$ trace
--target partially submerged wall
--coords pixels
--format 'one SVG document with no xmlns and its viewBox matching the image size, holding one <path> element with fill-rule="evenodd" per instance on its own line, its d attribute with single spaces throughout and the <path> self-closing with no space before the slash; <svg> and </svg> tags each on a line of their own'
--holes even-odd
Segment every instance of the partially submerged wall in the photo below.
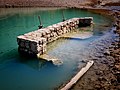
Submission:
<svg viewBox="0 0 120 90">
<path fill-rule="evenodd" d="M 35 55 L 39 54 L 40 55 L 44 54 L 46 52 L 46 48 L 47 44 L 59 38 L 60 38 L 60 36 L 66 33 L 68 33 L 77 28 L 81 26 L 87 26 L 91 25 L 91 24 L 93 20 L 93 18 L 91 17 L 86 17 L 84 18 L 74 18 L 67 20 L 66 21 L 55 24 L 42 29 L 39 29 L 35 31 L 27 33 L 28 34 L 21 35 L 17 37 L 17 41 L 19 46 L 18 49 L 20 53 L 24 54 Z"/>
</svg>

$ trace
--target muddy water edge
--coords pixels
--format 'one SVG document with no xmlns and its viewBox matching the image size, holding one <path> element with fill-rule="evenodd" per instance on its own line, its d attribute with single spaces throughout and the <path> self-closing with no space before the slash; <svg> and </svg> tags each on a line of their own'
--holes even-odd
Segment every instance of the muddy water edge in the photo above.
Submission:
<svg viewBox="0 0 120 90">
<path fill-rule="evenodd" d="M 95 43 L 91 44 L 95 47 L 92 47 L 91 51 L 94 51 L 94 53 L 89 53 L 88 56 L 87 60 L 94 60 L 94 64 L 90 70 L 69 90 L 119 90 L 120 88 L 120 13 L 119 11 L 97 8 L 99 9 L 92 9 L 94 8 L 88 9 L 86 7 L 86 10 L 91 11 L 95 13 L 96 13 L 107 16 L 112 18 L 114 23 L 114 24 L 112 25 L 116 27 L 111 28 L 111 30 L 114 34 L 115 32 L 115 37 L 113 41 L 112 37 L 110 40 L 110 36 L 105 36 L 103 37 Z"/>
</svg>

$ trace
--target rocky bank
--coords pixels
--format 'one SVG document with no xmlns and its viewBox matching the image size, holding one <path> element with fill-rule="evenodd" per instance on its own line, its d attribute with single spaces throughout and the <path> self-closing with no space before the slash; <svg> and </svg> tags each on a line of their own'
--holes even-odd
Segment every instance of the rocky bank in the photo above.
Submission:
<svg viewBox="0 0 120 90">
<path fill-rule="evenodd" d="M 94 60 L 95 62 L 92 68 L 77 82 L 77 84 L 72 87 L 71 90 L 120 90 L 120 14 L 119 10 L 115 9 L 117 10 L 113 10 L 102 12 L 100 12 L 101 10 L 98 12 L 102 14 L 105 13 L 108 15 L 108 14 L 114 18 L 115 22 L 115 23 L 110 33 L 113 33 L 114 35 L 114 37 L 111 36 L 111 34 L 108 34 L 104 36 L 99 40 L 97 42 L 91 43 L 93 44 L 89 46 L 91 47 L 93 46 L 92 50 L 90 51 L 94 53 L 87 53 L 88 57 L 87 60 Z M 103 9 L 102 11 L 104 11 Z"/>
<path fill-rule="evenodd" d="M 0 0 L 0 7 L 5 7 L 7 8 L 14 7 L 12 8 L 17 7 L 59 7 L 57 6 L 62 7 L 81 7 L 85 6 L 86 8 L 86 6 L 91 7 L 95 7 L 100 5 L 102 6 L 111 5 L 115 4 L 113 5 L 120 5 L 120 0 Z"/>
<path fill-rule="evenodd" d="M 87 48 L 85 49 L 90 50 L 86 52 L 86 57 L 88 57 L 84 59 L 85 61 L 94 60 L 94 65 L 92 67 L 70 90 L 120 90 L 120 7 L 119 2 L 115 3 L 111 2 L 106 3 L 105 1 L 97 5 L 94 5 L 94 9 L 93 7 L 88 7 L 88 6 L 83 7 L 79 6 L 78 8 L 79 8 L 94 12 L 95 13 L 101 14 L 112 18 L 114 22 L 113 26 L 108 34 L 105 35 L 101 38 L 95 42 L 93 43 Z"/>
</svg>

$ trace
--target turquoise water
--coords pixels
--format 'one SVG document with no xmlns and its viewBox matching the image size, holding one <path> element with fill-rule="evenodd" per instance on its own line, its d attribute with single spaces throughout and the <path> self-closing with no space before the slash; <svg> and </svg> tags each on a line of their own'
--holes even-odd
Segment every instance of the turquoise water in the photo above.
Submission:
<svg viewBox="0 0 120 90">
<path fill-rule="evenodd" d="M 82 60 L 82 54 L 84 50 L 84 48 L 88 46 L 89 44 L 103 35 L 107 32 L 108 32 L 109 27 L 104 27 L 104 25 L 108 25 L 109 26 L 111 25 L 111 21 L 109 18 L 89 12 L 80 10 L 78 9 L 69 9 L 49 8 L 16 8 L 12 9 L 0 9 L 0 90 L 52 90 L 57 87 L 59 86 L 68 80 L 75 74 L 78 67 L 78 63 Z M 59 66 L 55 66 L 50 62 L 48 62 L 40 60 L 33 58 L 24 57 L 20 56 L 17 50 L 18 44 L 17 46 L 16 37 L 19 35 L 38 29 L 39 22 L 37 18 L 40 14 L 42 22 L 44 26 L 45 27 L 59 22 L 62 21 L 62 11 L 64 11 L 65 18 L 67 19 L 75 17 L 83 17 L 87 16 L 92 17 L 94 18 L 95 26 L 94 24 L 93 32 L 89 31 L 92 35 L 90 38 L 84 39 L 75 38 L 67 39 L 62 38 L 50 44 L 49 47 L 47 54 L 51 56 L 54 56 L 58 58 L 63 61 L 63 65 Z"/>
</svg>

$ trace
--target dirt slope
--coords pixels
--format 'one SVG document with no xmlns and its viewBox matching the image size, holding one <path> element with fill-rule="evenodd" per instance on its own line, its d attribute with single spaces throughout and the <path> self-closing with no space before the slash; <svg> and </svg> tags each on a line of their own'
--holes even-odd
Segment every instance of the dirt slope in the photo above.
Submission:
<svg viewBox="0 0 120 90">
<path fill-rule="evenodd" d="M 78 6 L 76 7 L 87 5 L 88 6 L 92 6 L 96 5 L 100 2 L 104 2 L 102 4 L 113 2 L 118 2 L 119 1 L 120 3 L 120 0 L 0 0 L 0 7 L 26 7 L 30 6 L 28 7 L 33 6 L 38 7 L 39 6 L 43 6 L 41 7 L 46 6 L 62 6 L 73 7 Z"/>
</svg>

